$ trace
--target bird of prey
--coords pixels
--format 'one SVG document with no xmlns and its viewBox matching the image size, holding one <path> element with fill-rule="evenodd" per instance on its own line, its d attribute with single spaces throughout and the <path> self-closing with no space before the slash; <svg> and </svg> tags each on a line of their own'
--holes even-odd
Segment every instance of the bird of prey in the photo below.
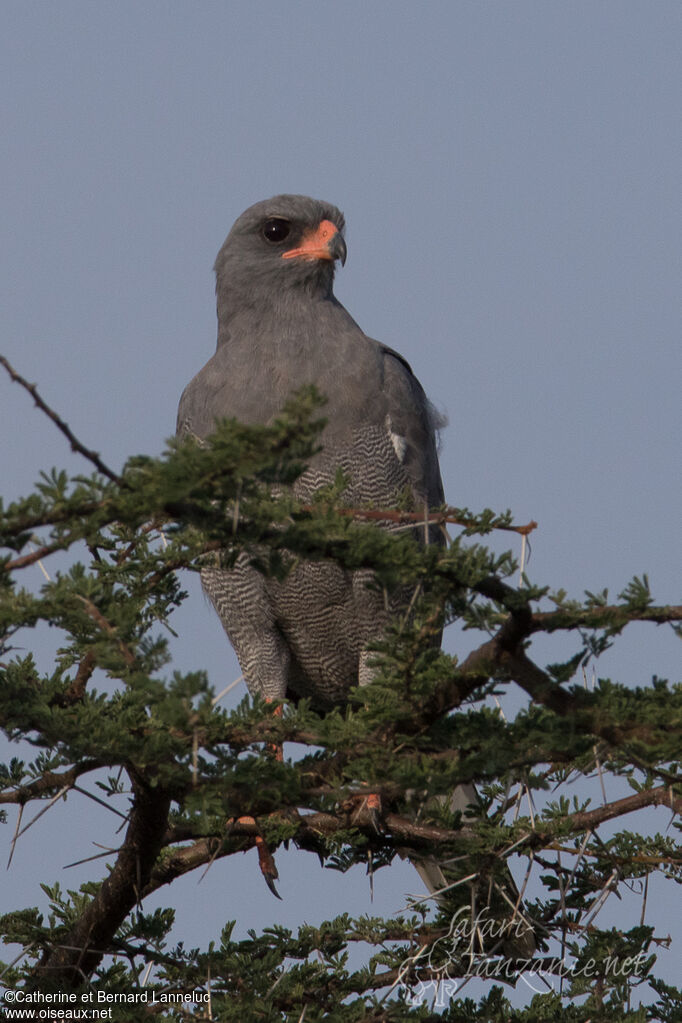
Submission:
<svg viewBox="0 0 682 1023">
<path fill-rule="evenodd" d="M 293 487 L 296 495 L 305 502 L 322 486 L 333 483 L 340 468 L 347 483 L 342 499 L 351 507 L 396 508 L 408 494 L 415 509 L 438 507 L 444 500 L 435 439 L 439 420 L 407 361 L 398 352 L 367 336 L 332 293 L 336 260 L 345 263 L 344 216 L 334 205 L 299 195 L 279 195 L 251 206 L 236 220 L 215 262 L 218 324 L 217 351 L 186 388 L 180 401 L 177 430 L 201 440 L 213 432 L 217 420 L 229 416 L 247 424 L 266 424 L 276 416 L 292 393 L 306 384 L 314 384 L 327 399 L 322 448 Z M 344 702 L 351 687 L 371 681 L 372 673 L 369 645 L 381 637 L 390 621 L 406 610 L 404 593 L 389 599 L 368 584 L 372 573 L 344 569 L 324 561 L 298 562 L 283 580 L 265 577 L 242 554 L 232 569 L 207 564 L 201 572 L 203 586 L 213 604 L 238 657 L 249 692 L 271 700 L 306 698 L 321 712 Z M 414 862 L 431 892 L 447 884 L 440 867 L 432 857 Z M 462 810 L 477 797 L 472 786 L 462 786 L 452 796 L 451 807 Z M 261 868 L 270 886 L 276 871 L 261 846 Z M 436 527 L 428 531 L 429 542 L 443 542 Z"/>
<path fill-rule="evenodd" d="M 280 195 L 250 207 L 236 220 L 215 262 L 218 323 L 217 351 L 183 391 L 178 413 L 177 432 L 203 439 L 214 430 L 217 418 L 232 417 L 248 425 L 271 422 L 296 389 L 311 383 L 327 398 L 322 447 L 294 486 L 295 495 L 306 502 L 320 486 L 333 483 L 339 468 L 348 482 L 342 498 L 348 506 L 393 508 L 409 493 L 416 511 L 440 506 L 444 498 L 437 457 L 435 413 L 406 360 L 391 348 L 366 336 L 333 294 L 335 261 L 345 262 L 344 217 L 335 206 L 300 195 Z M 321 712 L 344 702 L 351 686 L 368 682 L 372 675 L 368 645 L 381 636 L 392 616 L 400 612 L 399 596 L 387 608 L 383 595 L 368 588 L 369 572 L 350 572 L 321 561 L 298 564 L 283 581 L 266 578 L 243 556 L 231 571 L 209 566 L 202 569 L 202 582 L 236 652 L 249 690 L 269 700 L 308 697 Z M 431 528 L 431 540 L 439 542 L 439 530 Z"/>
</svg>

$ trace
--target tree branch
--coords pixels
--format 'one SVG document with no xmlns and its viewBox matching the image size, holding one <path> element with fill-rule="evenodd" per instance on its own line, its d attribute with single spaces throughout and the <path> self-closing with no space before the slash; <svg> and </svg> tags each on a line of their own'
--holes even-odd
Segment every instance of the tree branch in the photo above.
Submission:
<svg viewBox="0 0 682 1023">
<path fill-rule="evenodd" d="M 32 800 L 44 797 L 58 791 L 63 788 L 73 786 L 80 776 L 103 767 L 108 766 L 107 761 L 98 759 L 83 760 L 66 771 L 60 773 L 47 771 L 28 785 L 23 785 L 11 791 L 0 791 L 0 804 L 17 804 L 22 806 Z"/>
<path fill-rule="evenodd" d="M 579 627 L 597 628 L 604 627 L 622 627 L 633 621 L 646 621 L 663 624 L 682 620 L 682 605 L 653 606 L 636 610 L 631 609 L 626 605 L 611 605 L 574 610 L 562 609 L 551 612 L 537 612 L 532 615 L 530 629 L 531 633 L 540 631 L 548 633 L 558 630 L 573 630 Z"/>
<path fill-rule="evenodd" d="M 351 822 L 347 808 L 342 806 L 336 813 L 316 813 L 301 815 L 294 811 L 279 810 L 256 821 L 252 818 L 241 819 L 233 824 L 228 835 L 222 837 L 212 836 L 200 838 L 159 861 L 152 873 L 144 893 L 145 897 L 164 885 L 189 872 L 213 861 L 255 847 L 266 822 L 276 825 L 296 822 L 297 830 L 292 839 L 299 848 L 320 854 L 326 850 L 326 840 L 353 827 L 371 839 L 376 834 L 375 823 L 368 811 L 362 810 L 353 814 Z M 553 846 L 557 836 L 594 830 L 602 823 L 647 807 L 662 805 L 682 814 L 682 798 L 672 795 L 669 785 L 643 791 L 589 811 L 570 814 L 556 827 L 540 821 L 537 828 L 530 831 L 517 847 L 517 851 L 526 847 L 536 850 Z M 423 824 L 394 813 L 388 813 L 382 819 L 383 830 L 395 847 L 406 847 L 416 850 L 465 841 L 472 833 L 470 828 L 451 829 L 429 824 Z M 173 829 L 165 834 L 163 845 L 167 846 L 179 841 L 192 839 L 189 830 Z"/>
<path fill-rule="evenodd" d="M 131 910 L 141 899 L 160 850 L 167 826 L 170 797 L 157 787 L 152 787 L 140 780 L 132 779 L 134 799 L 125 840 L 111 872 L 85 910 L 61 941 L 46 951 L 33 976 L 32 987 L 48 985 L 59 988 L 77 988 L 89 977 L 111 945 L 114 935 Z"/>
<path fill-rule="evenodd" d="M 49 407 L 39 394 L 35 384 L 31 384 L 16 371 L 5 357 L 0 354 L 0 363 L 6 370 L 13 381 L 21 385 L 33 398 L 35 403 L 55 424 L 69 442 L 73 451 L 83 456 L 93 463 L 99 471 L 113 482 L 121 486 L 123 482 L 120 477 L 106 466 L 97 452 L 87 449 L 72 432 L 68 425 L 53 409 Z"/>
<path fill-rule="evenodd" d="M 68 539 L 66 542 L 57 542 L 37 549 L 28 554 L 22 555 L 4 564 L 3 571 L 8 572 L 28 567 L 43 559 L 53 553 L 64 548 L 69 543 Z"/>
<path fill-rule="evenodd" d="M 620 816 L 634 812 L 648 806 L 666 806 L 677 814 L 682 814 L 682 798 L 673 794 L 671 787 L 663 785 L 652 789 L 646 789 L 610 803 L 591 811 L 578 812 L 571 814 L 569 818 L 574 830 L 593 830 L 600 824 Z"/>
<path fill-rule="evenodd" d="M 451 524 L 458 525 L 468 528 L 477 528 L 480 524 L 475 516 L 465 514 L 459 509 L 448 505 L 440 511 L 430 511 L 426 515 L 422 512 L 415 513 L 391 509 L 374 508 L 370 509 L 347 508 L 343 507 L 336 509 L 340 515 L 360 520 L 375 521 L 388 521 L 403 525 L 442 525 Z M 491 522 L 490 529 L 513 532 L 522 535 L 528 535 L 538 527 L 538 523 L 533 520 L 528 523 L 520 526 L 504 523 Z M 302 510 L 310 512 L 315 511 L 315 506 L 305 505 Z"/>
</svg>

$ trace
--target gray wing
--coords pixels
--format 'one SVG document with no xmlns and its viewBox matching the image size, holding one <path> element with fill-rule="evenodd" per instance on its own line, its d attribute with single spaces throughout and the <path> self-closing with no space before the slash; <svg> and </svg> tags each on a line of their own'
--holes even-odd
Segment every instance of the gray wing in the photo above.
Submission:
<svg viewBox="0 0 682 1023">
<path fill-rule="evenodd" d="M 438 461 L 437 444 L 437 429 L 445 423 L 428 400 L 421 385 L 402 356 L 383 345 L 384 361 L 384 391 L 388 409 L 386 424 L 393 446 L 409 477 L 417 500 L 432 508 L 444 503 L 444 494 Z"/>
</svg>

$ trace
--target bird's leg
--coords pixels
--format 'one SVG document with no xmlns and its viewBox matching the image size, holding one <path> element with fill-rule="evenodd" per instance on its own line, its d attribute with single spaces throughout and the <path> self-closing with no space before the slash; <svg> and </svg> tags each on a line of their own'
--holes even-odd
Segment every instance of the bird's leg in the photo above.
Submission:
<svg viewBox="0 0 682 1023">
<path fill-rule="evenodd" d="M 379 834 L 382 830 L 381 820 L 383 815 L 383 810 L 381 796 L 379 793 L 373 792 L 366 795 L 358 795 L 352 798 L 359 803 L 353 815 L 352 820 L 355 821 L 363 811 L 367 811 L 374 830 Z"/>
<path fill-rule="evenodd" d="M 276 743 L 269 743 L 267 746 L 268 750 L 272 753 L 278 762 L 283 762 L 283 745 Z M 276 716 L 281 718 L 283 715 L 283 708 L 281 704 L 274 708 L 273 714 Z M 272 699 L 266 697 L 266 702 L 268 703 L 272 702 Z"/>
<path fill-rule="evenodd" d="M 381 797 L 379 793 L 370 793 L 366 799 L 366 805 L 375 831 L 381 832 L 381 819 L 383 815 L 383 811 Z"/>
</svg>

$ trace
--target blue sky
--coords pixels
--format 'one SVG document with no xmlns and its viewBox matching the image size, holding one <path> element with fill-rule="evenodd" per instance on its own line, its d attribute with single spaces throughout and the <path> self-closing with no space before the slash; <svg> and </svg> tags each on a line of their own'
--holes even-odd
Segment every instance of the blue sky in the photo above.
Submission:
<svg viewBox="0 0 682 1023">
<path fill-rule="evenodd" d="M 511 508 L 518 522 L 537 519 L 529 576 L 577 595 L 608 586 L 614 596 L 635 573 L 647 572 L 658 602 L 679 601 L 681 227 L 682 135 L 679 131 L 682 7 L 676 2 L 430 2 L 177 2 L 24 2 L 3 5 L 0 36 L 2 166 L 0 280 L 3 326 L 0 349 L 66 419 L 78 436 L 116 468 L 133 452 L 158 453 L 173 431 L 179 393 L 215 349 L 212 261 L 235 217 L 250 203 L 284 190 L 307 193 L 340 205 L 347 217 L 348 263 L 338 276 L 337 294 L 366 332 L 403 352 L 449 423 L 443 437 L 442 467 L 447 499 L 458 506 Z M 276 905 L 260 880 L 253 856 L 218 863 L 199 886 L 189 877 L 178 888 L 178 929 L 190 945 L 231 915 L 255 927 L 351 912 L 398 910 L 403 892 L 420 888 L 406 864 L 377 875 L 375 907 L 370 906 L 364 877 L 336 877 L 302 854 L 280 858 L 284 903 Z M 111 829 L 107 815 L 70 799 L 64 812 L 53 810 L 26 836 L 23 856 L 0 891 L 0 910 L 14 909 L 16 893 L 38 903 L 37 879 L 77 883 L 61 866 Z M 6 498 L 28 492 L 40 469 L 57 465 L 87 471 L 22 391 L 0 376 L 0 473 Z M 219 690 L 240 673 L 219 625 L 194 586 L 192 602 L 178 615 L 177 667 L 206 667 Z M 635 685 L 679 673 L 679 651 L 670 631 L 641 626 L 598 663 L 598 673 Z M 37 656 L 49 657 L 50 637 L 41 637 Z M 565 652 L 552 643 L 545 650 L 551 661 Z M 450 638 L 448 648 L 462 651 L 463 638 Z M 650 826 L 663 830 L 662 810 Z"/>
</svg>

